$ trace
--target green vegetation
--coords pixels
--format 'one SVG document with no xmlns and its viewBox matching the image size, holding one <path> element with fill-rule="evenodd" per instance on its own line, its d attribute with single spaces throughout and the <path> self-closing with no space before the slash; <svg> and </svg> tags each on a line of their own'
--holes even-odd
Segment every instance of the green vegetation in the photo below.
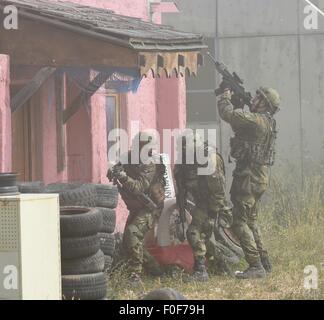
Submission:
<svg viewBox="0 0 324 320">
<path fill-rule="evenodd" d="M 265 279 L 249 281 L 239 280 L 227 277 L 212 276 L 208 283 L 183 283 L 184 274 L 179 273 L 175 279 L 170 277 L 162 278 L 145 278 L 143 286 L 135 290 L 127 288 L 127 284 L 123 267 L 116 269 L 111 276 L 108 297 L 112 299 L 137 299 L 151 290 L 163 287 L 171 287 L 179 291 L 190 299 L 324 299 L 324 265 L 321 269 L 321 263 L 324 263 L 324 206 L 321 188 L 324 184 L 320 175 L 305 180 L 304 191 L 288 189 L 286 179 L 284 183 L 279 179 L 273 177 L 267 203 L 260 209 L 260 224 L 263 232 L 263 236 L 271 257 L 274 269 L 272 273 Z M 308 265 L 315 265 L 318 269 L 318 290 L 308 291 L 304 289 L 304 268 Z M 241 268 L 245 266 L 242 262 Z"/>
</svg>

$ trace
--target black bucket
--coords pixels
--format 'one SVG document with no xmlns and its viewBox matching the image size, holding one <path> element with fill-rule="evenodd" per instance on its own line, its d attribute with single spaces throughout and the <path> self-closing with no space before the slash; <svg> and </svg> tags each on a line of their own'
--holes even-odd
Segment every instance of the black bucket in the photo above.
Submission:
<svg viewBox="0 0 324 320">
<path fill-rule="evenodd" d="M 0 173 L 0 196 L 8 196 L 15 195 L 19 194 L 19 190 L 17 184 L 17 180 L 18 174 L 16 173 Z"/>
</svg>

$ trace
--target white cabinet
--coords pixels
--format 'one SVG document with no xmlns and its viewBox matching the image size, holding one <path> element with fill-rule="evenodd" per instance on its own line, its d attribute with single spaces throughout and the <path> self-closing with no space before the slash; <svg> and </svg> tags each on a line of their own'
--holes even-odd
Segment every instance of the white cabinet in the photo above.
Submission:
<svg viewBox="0 0 324 320">
<path fill-rule="evenodd" d="M 61 299 L 61 272 L 60 249 L 59 204 L 58 195 L 54 194 L 22 194 L 22 195 L 7 197 L 0 197 L 0 299 L 46 300 L 49 299 L 54 300 Z"/>
</svg>

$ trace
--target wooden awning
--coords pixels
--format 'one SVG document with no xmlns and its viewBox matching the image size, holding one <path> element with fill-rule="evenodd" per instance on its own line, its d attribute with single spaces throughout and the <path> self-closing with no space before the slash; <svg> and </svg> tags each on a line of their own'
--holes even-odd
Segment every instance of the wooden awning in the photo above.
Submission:
<svg viewBox="0 0 324 320">
<path fill-rule="evenodd" d="M 205 46 L 202 36 L 174 30 L 172 28 L 143 21 L 139 19 L 118 15 L 111 11 L 67 2 L 54 2 L 42 0 L 3 0 L 0 5 L 0 9 L 9 4 L 17 6 L 19 13 L 19 30 L 1 30 L 0 52 L 10 55 L 12 65 L 30 65 L 44 67 L 79 66 L 96 67 L 101 66 L 137 68 L 141 76 L 148 76 L 151 72 L 153 76 L 161 76 L 164 72 L 169 78 L 173 73 L 177 76 L 196 75 L 198 67 L 203 63 L 200 52 Z"/>
</svg>

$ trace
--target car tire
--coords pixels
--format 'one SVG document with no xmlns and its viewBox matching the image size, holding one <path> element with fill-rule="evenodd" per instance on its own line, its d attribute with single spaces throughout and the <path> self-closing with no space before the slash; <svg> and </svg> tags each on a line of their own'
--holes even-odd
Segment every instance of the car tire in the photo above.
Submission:
<svg viewBox="0 0 324 320">
<path fill-rule="evenodd" d="M 93 184 L 96 194 L 95 206 L 100 207 L 112 209 L 116 209 L 118 202 L 118 190 L 116 186 L 103 184 Z"/>
<path fill-rule="evenodd" d="M 80 207 L 60 207 L 60 222 L 61 236 L 69 238 L 77 237 L 81 237 L 95 234 L 99 232 L 102 228 L 103 220 L 102 212 L 98 209 L 94 208 Z"/>
<path fill-rule="evenodd" d="M 74 259 L 68 259 L 62 260 L 62 275 L 88 274 L 101 272 L 104 270 L 105 266 L 105 257 L 102 251 L 100 250 L 95 254 L 84 258 Z"/>
<path fill-rule="evenodd" d="M 107 293 L 107 278 L 105 274 L 101 272 L 101 273 L 88 274 L 78 275 L 68 275 L 62 277 L 62 291 L 64 300 L 97 300 L 105 298 Z"/>
<path fill-rule="evenodd" d="M 225 262 L 232 264 L 236 264 L 240 263 L 241 257 L 242 256 L 238 255 L 229 248 L 218 241 L 216 240 L 215 239 L 214 235 L 211 239 L 211 240 L 216 251 L 216 255 L 218 256 L 220 255 Z"/>
<path fill-rule="evenodd" d="M 60 201 L 60 206 L 76 206 L 95 207 L 96 197 L 96 193 L 95 188 L 92 184 L 72 183 L 56 183 L 45 186 L 45 193 L 58 193 Z"/>
<path fill-rule="evenodd" d="M 216 240 L 228 248 L 236 254 L 240 258 L 244 257 L 244 253 L 237 239 L 236 240 L 230 229 L 226 229 L 220 226 L 215 226 L 214 234 Z"/>
<path fill-rule="evenodd" d="M 0 187 L 0 195 L 3 196 L 10 195 L 8 196 L 13 195 L 18 195 L 19 193 L 19 191 L 18 186 L 2 186 L 4 187 Z"/>
<path fill-rule="evenodd" d="M 36 182 L 21 182 L 17 183 L 18 188 L 20 193 L 27 194 L 36 194 L 43 193 L 45 188 L 45 186 L 43 182 L 39 181 L 34 181 Z"/>
<path fill-rule="evenodd" d="M 89 236 L 77 238 L 61 238 L 61 253 L 62 259 L 74 259 L 81 258 L 93 255 L 100 250 L 100 240 L 98 234 Z"/>
<path fill-rule="evenodd" d="M 104 271 L 106 272 L 110 271 L 111 268 L 113 263 L 113 258 L 111 256 L 105 255 L 104 258 Z"/>
<path fill-rule="evenodd" d="M 114 256 L 115 246 L 115 236 L 112 234 L 103 233 L 99 233 L 100 245 L 100 247 L 104 254 L 108 256 Z"/>
<path fill-rule="evenodd" d="M 116 213 L 114 209 L 104 208 L 100 207 L 102 208 L 97 207 L 97 210 L 101 212 L 102 216 L 102 226 L 100 231 L 103 233 L 113 233 L 115 229 L 116 223 Z"/>
</svg>

